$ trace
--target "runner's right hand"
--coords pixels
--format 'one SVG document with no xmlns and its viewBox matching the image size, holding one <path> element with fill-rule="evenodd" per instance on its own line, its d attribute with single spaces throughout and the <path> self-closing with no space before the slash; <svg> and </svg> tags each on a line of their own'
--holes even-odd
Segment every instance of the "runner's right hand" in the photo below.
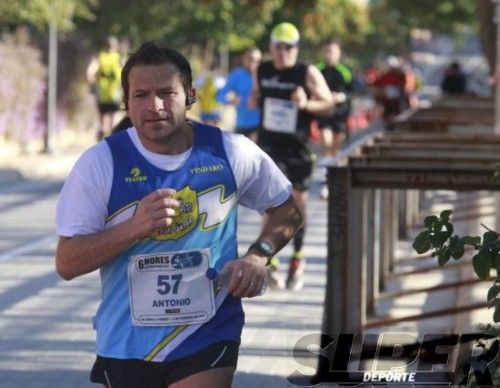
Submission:
<svg viewBox="0 0 500 388">
<path fill-rule="evenodd" d="M 174 217 L 177 215 L 177 209 L 179 206 L 179 201 L 174 198 L 175 190 L 168 188 L 163 189 L 159 189 L 146 196 L 140 201 L 132 220 L 134 229 L 138 232 L 138 238 L 144 238 L 152 234 L 155 230 L 172 225 Z"/>
<path fill-rule="evenodd" d="M 308 97 L 303 87 L 299 86 L 297 86 L 294 90 L 291 95 L 291 100 L 295 103 L 296 103 L 299 109 L 303 109 L 307 106 L 308 98 Z"/>
</svg>

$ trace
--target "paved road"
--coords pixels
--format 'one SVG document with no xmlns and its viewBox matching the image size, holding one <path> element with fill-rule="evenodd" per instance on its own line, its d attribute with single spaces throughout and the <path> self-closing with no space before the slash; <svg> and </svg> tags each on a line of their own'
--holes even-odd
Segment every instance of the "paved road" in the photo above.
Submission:
<svg viewBox="0 0 500 388">
<path fill-rule="evenodd" d="M 54 229 L 55 205 L 61 182 L 25 181 L 0 186 L 0 388 L 43 388 L 92 387 L 88 380 L 88 373 L 94 358 L 94 333 L 91 326 L 91 318 L 97 307 L 100 289 L 97 272 L 66 282 L 60 279 L 54 271 L 53 263 L 56 240 Z M 317 199 L 317 194 L 313 193 L 308 214 L 312 222 L 307 235 L 305 253 L 309 259 L 306 274 L 306 286 L 302 292 L 271 291 L 259 298 L 245 301 L 246 323 L 234 387 L 283 387 L 292 386 L 285 378 L 297 369 L 305 374 L 312 374 L 312 369 L 306 365 L 315 365 L 315 360 L 302 351 L 304 358 L 295 359 L 292 353 L 297 341 L 306 335 L 318 334 L 321 327 L 325 278 L 326 234 L 326 203 Z M 260 222 L 259 215 L 246 209 L 240 209 L 240 250 L 244 249 L 256 237 Z M 290 254 L 290 247 L 283 250 L 283 258 Z"/>
</svg>

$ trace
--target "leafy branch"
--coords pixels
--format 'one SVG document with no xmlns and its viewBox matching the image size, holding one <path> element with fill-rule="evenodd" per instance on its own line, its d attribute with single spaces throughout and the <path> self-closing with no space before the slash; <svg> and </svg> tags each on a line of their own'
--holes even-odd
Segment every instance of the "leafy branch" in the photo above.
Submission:
<svg viewBox="0 0 500 388">
<path fill-rule="evenodd" d="M 482 236 L 466 236 L 460 237 L 454 234 L 454 227 L 450 220 L 452 210 L 444 210 L 439 217 L 433 215 L 427 216 L 424 220 L 424 225 L 426 229 L 419 234 L 415 239 L 412 245 L 416 252 L 420 254 L 432 251 L 431 257 L 437 257 L 439 265 L 443 267 L 450 259 L 459 260 L 464 256 L 466 247 L 469 246 L 476 252 L 472 258 L 472 262 L 474 271 L 479 278 L 483 280 L 490 279 L 491 269 L 496 270 L 496 279 L 487 294 L 487 300 L 490 307 L 494 307 L 493 319 L 495 323 L 500 322 L 500 242 L 498 233 L 482 224 L 486 231 Z"/>
</svg>

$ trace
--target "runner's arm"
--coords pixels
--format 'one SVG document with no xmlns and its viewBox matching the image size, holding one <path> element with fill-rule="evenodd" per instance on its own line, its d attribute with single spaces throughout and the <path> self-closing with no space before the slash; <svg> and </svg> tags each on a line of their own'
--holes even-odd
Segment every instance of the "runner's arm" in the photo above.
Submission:
<svg viewBox="0 0 500 388">
<path fill-rule="evenodd" d="M 263 240 L 269 242 L 273 247 L 275 252 L 280 251 L 291 239 L 302 225 L 303 223 L 303 215 L 292 194 L 282 205 L 268 209 L 265 214 L 264 223 L 260 234 L 257 240 Z"/>
<path fill-rule="evenodd" d="M 157 229 L 171 225 L 179 203 L 173 196 L 176 190 L 168 189 L 159 189 L 148 195 L 140 201 L 133 217 L 103 231 L 91 234 L 70 237 L 60 236 L 56 252 L 56 270 L 62 278 L 69 280 L 81 275 L 94 271 L 115 258 L 139 240 L 148 236 Z"/>
<path fill-rule="evenodd" d="M 260 234 L 257 240 L 267 241 L 273 248 L 273 252 L 276 253 L 286 245 L 303 224 L 303 215 L 297 203 L 292 195 L 284 203 L 276 207 L 267 210 L 263 226 Z M 225 266 L 224 270 L 231 269 L 234 274 L 242 274 L 239 276 L 233 276 L 229 285 L 229 292 L 235 297 L 252 297 L 258 295 L 267 274 L 266 267 L 268 258 L 250 249 L 247 253 L 235 260 L 228 262 Z M 257 287 L 250 287 L 255 283 Z"/>
<path fill-rule="evenodd" d="M 139 238 L 135 229 L 130 225 L 132 220 L 128 220 L 109 229 L 94 234 L 70 237 L 60 236 L 56 251 L 56 270 L 61 277 L 66 280 L 70 280 L 74 278 L 91 272 L 101 267 L 113 259 L 135 243 Z"/>
<path fill-rule="evenodd" d="M 306 80 L 306 84 L 311 94 L 311 98 L 306 101 L 303 107 L 298 107 L 312 114 L 322 116 L 330 116 L 334 111 L 335 99 L 320 71 L 314 65 L 310 65 L 307 67 Z"/>
<path fill-rule="evenodd" d="M 259 104 L 260 94 L 260 90 L 258 81 L 256 76 L 254 74 L 253 79 L 253 83 L 252 92 L 248 100 L 248 108 L 252 110 L 257 108 Z"/>
<path fill-rule="evenodd" d="M 219 103 L 226 104 L 237 104 L 237 100 L 236 95 L 231 96 L 227 95 L 231 92 L 235 93 L 234 80 L 234 73 L 230 73 L 228 77 L 228 79 L 225 85 L 217 91 L 216 95 L 216 99 Z"/>
</svg>

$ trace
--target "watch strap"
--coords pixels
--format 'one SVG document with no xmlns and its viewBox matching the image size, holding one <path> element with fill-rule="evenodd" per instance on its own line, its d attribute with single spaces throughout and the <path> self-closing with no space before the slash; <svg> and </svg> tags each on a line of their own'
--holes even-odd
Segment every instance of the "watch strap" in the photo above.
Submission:
<svg viewBox="0 0 500 388">
<path fill-rule="evenodd" d="M 274 252 L 273 246 L 269 243 L 265 241 L 261 240 L 258 240 L 251 244 L 248 250 L 254 250 L 258 252 L 267 258 L 266 266 L 269 266 Z"/>
</svg>

